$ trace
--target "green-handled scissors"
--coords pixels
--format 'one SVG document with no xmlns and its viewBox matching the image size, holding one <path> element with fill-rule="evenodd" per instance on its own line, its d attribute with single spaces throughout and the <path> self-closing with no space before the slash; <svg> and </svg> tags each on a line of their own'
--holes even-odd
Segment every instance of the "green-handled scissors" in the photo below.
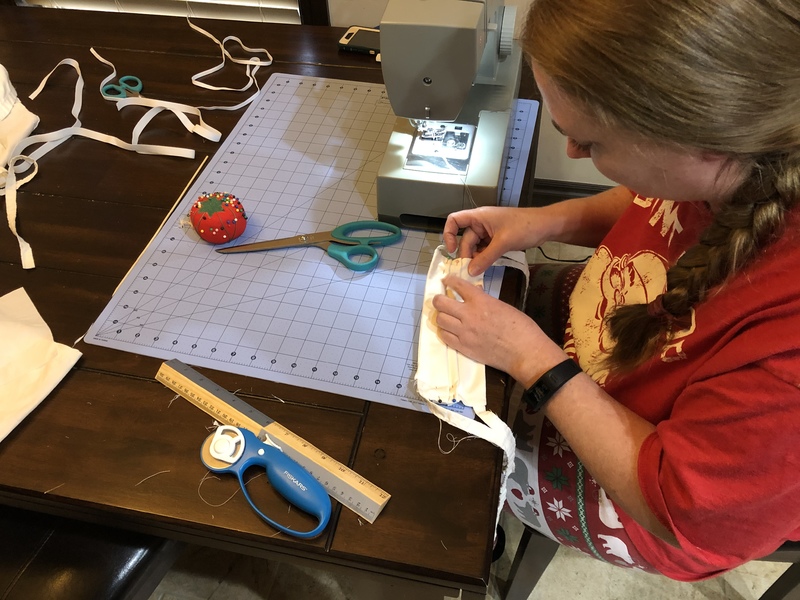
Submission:
<svg viewBox="0 0 800 600">
<path fill-rule="evenodd" d="M 330 231 L 302 235 L 217 249 L 222 254 L 259 251 L 300 246 L 316 246 L 325 250 L 332 257 L 353 271 L 368 271 L 376 266 L 379 259 L 378 254 L 374 247 L 396 243 L 402 236 L 400 228 L 392 224 L 379 221 L 357 221 L 341 225 Z M 382 235 L 364 236 L 352 235 L 354 232 L 372 230 L 386 232 Z M 359 260 L 355 257 L 367 257 L 367 260 Z"/>
<path fill-rule="evenodd" d="M 101 92 L 104 96 L 116 99 L 121 98 L 125 98 L 129 96 L 139 96 L 143 88 L 142 82 L 138 77 L 131 75 L 127 75 L 119 78 L 117 83 L 110 83 L 103 86 Z"/>
</svg>

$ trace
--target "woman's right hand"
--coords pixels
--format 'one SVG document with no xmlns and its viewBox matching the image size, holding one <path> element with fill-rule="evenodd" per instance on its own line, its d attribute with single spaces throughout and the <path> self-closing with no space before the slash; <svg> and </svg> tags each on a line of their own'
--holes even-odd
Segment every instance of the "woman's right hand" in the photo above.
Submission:
<svg viewBox="0 0 800 600">
<path fill-rule="evenodd" d="M 448 216 L 444 229 L 443 239 L 447 250 L 451 254 L 458 250 L 458 256 L 474 258 L 469 267 L 470 275 L 479 275 L 491 266 L 497 259 L 510 250 L 526 250 L 547 241 L 553 241 L 582 246 L 596 247 L 633 200 L 633 193 L 625 187 L 617 186 L 590 196 L 566 200 L 545 206 L 520 208 L 488 206 L 456 212 Z M 464 231 L 459 242 L 458 234 Z"/>
<path fill-rule="evenodd" d="M 448 216 L 444 229 L 443 238 L 446 249 L 451 254 L 457 251 L 458 256 L 472 258 L 469 268 L 470 275 L 474 276 L 482 273 L 504 254 L 511 250 L 524 250 L 542 242 L 541 233 L 537 231 L 535 215 L 535 209 L 486 206 L 452 213 Z M 457 237 L 462 232 L 460 241 Z"/>
</svg>

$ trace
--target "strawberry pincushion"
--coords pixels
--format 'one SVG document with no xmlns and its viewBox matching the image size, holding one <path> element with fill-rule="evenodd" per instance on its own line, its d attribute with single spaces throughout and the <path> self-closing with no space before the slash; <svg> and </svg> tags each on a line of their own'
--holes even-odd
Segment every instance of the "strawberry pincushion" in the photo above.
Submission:
<svg viewBox="0 0 800 600">
<path fill-rule="evenodd" d="M 215 244 L 225 243 L 234 240 L 245 231 L 247 218 L 243 205 L 238 198 L 228 192 L 214 192 L 210 194 L 204 192 L 192 206 L 190 212 L 190 218 L 194 228 L 203 240 Z"/>
</svg>

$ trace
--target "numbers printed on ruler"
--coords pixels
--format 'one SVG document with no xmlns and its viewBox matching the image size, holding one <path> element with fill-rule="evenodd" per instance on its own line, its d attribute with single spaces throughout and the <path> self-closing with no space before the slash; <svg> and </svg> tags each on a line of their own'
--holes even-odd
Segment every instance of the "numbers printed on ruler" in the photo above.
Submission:
<svg viewBox="0 0 800 600">
<path fill-rule="evenodd" d="M 283 429 L 283 435 L 294 440 L 296 445 L 304 449 L 313 451 L 319 460 L 331 462 L 333 467 L 340 473 L 352 479 L 359 487 L 368 488 L 385 497 L 388 498 L 388 494 L 367 480 L 363 478 L 349 468 L 313 446 L 292 432 L 287 429 Z M 337 486 L 329 481 L 324 482 L 333 489 L 337 489 Z M 338 493 L 343 494 L 345 490 L 340 490 Z M 316 478 L 322 483 L 320 477 Z M 270 430 L 271 435 L 273 430 Z"/>
</svg>

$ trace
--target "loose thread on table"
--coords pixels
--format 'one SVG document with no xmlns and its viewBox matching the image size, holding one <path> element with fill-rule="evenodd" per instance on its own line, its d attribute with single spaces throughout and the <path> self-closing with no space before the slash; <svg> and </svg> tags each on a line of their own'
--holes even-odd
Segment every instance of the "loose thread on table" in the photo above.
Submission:
<svg viewBox="0 0 800 600">
<path fill-rule="evenodd" d="M 197 490 L 198 495 L 203 502 L 212 507 L 220 507 L 226 504 L 238 494 L 241 488 L 237 488 L 228 498 L 221 503 L 215 504 L 208 501 L 203 497 L 200 490 L 204 482 L 210 479 L 216 479 L 219 481 L 221 479 L 208 470 L 199 483 Z M 246 481 L 245 486 L 255 479 L 266 474 L 264 473 L 259 473 Z"/>
<path fill-rule="evenodd" d="M 180 398 L 180 396 L 181 395 L 177 394 L 173 396 L 173 398 L 169 401 L 168 406 L 168 408 L 170 408 L 172 404 L 176 399 Z"/>
<path fill-rule="evenodd" d="M 171 471 L 169 470 L 164 470 L 155 473 L 146 477 L 134 485 L 135 488 L 145 481 L 154 477 L 161 474 L 168 473 Z"/>
<path fill-rule="evenodd" d="M 448 450 L 444 450 L 441 445 L 442 429 L 443 428 L 441 419 L 439 419 L 439 433 L 437 439 L 437 443 L 440 453 L 447 455 L 453 452 L 460 443 L 466 440 L 475 439 L 478 437 L 473 435 L 468 435 L 461 438 L 457 438 L 451 433 L 447 433 L 445 436 L 448 442 L 452 443 L 452 447 Z"/>
<path fill-rule="evenodd" d="M 48 494 L 61 487 L 65 485 L 65 482 L 45 491 L 44 494 Z"/>
<path fill-rule="evenodd" d="M 193 225 L 192 225 L 190 216 L 188 214 L 183 216 L 178 219 L 177 224 L 179 228 L 185 231 L 189 231 L 193 230 Z"/>
</svg>

